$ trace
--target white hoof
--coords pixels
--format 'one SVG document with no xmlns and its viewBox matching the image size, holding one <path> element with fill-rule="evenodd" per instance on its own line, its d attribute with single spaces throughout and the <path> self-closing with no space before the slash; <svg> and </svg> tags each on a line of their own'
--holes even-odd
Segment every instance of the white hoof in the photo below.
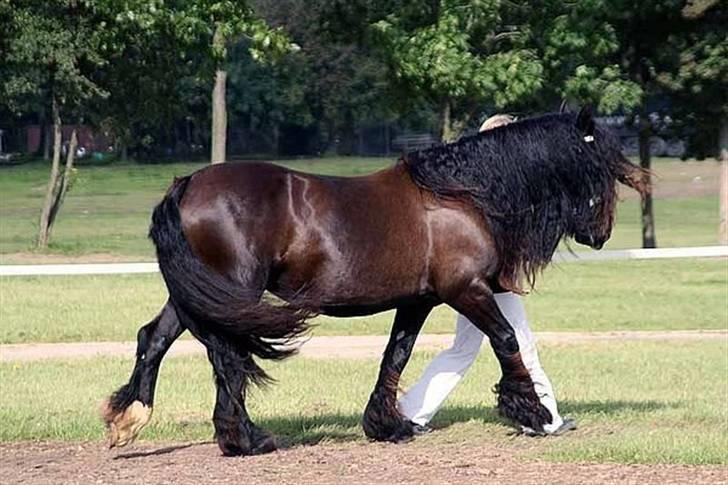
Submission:
<svg viewBox="0 0 728 485">
<path fill-rule="evenodd" d="M 126 408 L 120 413 L 114 414 L 110 411 L 109 404 L 105 403 L 104 418 L 107 424 L 108 430 L 108 442 L 109 448 L 117 447 L 122 447 L 134 441 L 141 429 L 148 423 L 151 418 L 152 412 L 152 407 L 144 405 L 141 401 L 135 400 Z"/>
</svg>

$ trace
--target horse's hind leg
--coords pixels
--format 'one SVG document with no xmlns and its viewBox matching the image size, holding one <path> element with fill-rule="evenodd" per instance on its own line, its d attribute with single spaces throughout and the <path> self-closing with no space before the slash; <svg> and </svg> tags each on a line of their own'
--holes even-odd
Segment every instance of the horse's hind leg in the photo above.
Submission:
<svg viewBox="0 0 728 485">
<path fill-rule="evenodd" d="M 397 410 L 397 393 L 400 376 L 408 361 L 417 337 L 432 307 L 428 302 L 398 308 L 389 340 L 381 362 L 379 376 L 364 413 L 362 424 L 366 436 L 374 440 L 398 442 L 412 437 L 413 433 L 412 424 Z"/>
<path fill-rule="evenodd" d="M 160 313 L 149 323 L 140 329 L 137 336 L 136 362 L 129 382 L 114 393 L 102 406 L 102 415 L 108 429 L 109 447 L 123 446 L 133 441 L 139 432 L 148 422 L 151 417 L 157 376 L 162 359 L 171 345 L 181 334 L 184 330 L 170 302 L 167 302 Z"/>
<path fill-rule="evenodd" d="M 214 370 L 217 394 L 213 417 L 216 441 L 223 454 L 229 456 L 259 454 L 275 451 L 276 447 L 273 437 L 266 433 L 252 422 L 245 406 L 246 390 L 251 380 L 262 378 L 264 374 L 254 361 L 251 354 L 236 348 L 233 344 L 216 335 L 206 335 L 204 342 L 208 349 L 208 356 Z"/>
</svg>

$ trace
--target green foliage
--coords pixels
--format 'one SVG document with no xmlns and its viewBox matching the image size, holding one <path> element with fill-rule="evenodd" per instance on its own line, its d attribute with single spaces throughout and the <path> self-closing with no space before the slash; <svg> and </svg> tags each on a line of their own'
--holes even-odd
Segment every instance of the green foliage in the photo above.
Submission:
<svg viewBox="0 0 728 485">
<path fill-rule="evenodd" d="M 336 145 L 343 152 L 350 152 L 363 126 L 428 122 L 437 117 L 453 134 L 476 125 L 482 115 L 496 110 L 528 113 L 555 109 L 564 100 L 596 103 L 602 112 L 623 111 L 626 115 L 645 110 L 669 96 L 675 126 L 692 135 L 698 155 L 709 154 L 715 144 L 717 129 L 726 112 L 726 58 L 725 9 L 715 0 L 688 2 L 673 0 L 638 2 L 600 0 L 527 2 L 522 0 L 439 0 L 435 1 L 329 0 L 130 0 L 123 2 L 108 0 L 1 0 L 0 5 L 0 102 L 7 113 L 37 113 L 50 104 L 50 88 L 57 89 L 64 116 L 82 117 L 148 158 L 159 154 L 159 146 L 176 149 L 180 141 L 201 151 L 209 136 L 209 91 L 215 69 L 222 66 L 229 71 L 231 127 L 242 131 L 250 148 L 257 137 L 265 141 L 263 148 L 275 147 L 283 125 L 302 127 L 324 149 Z"/>
<path fill-rule="evenodd" d="M 609 6 L 609 2 L 598 0 L 571 3 L 561 2 L 511 2 L 444 0 L 423 6 L 418 2 L 405 2 L 406 6 L 373 23 L 376 40 L 389 60 L 395 80 L 402 91 L 412 92 L 437 105 L 448 103 L 454 108 L 454 126 L 464 127 L 479 110 L 519 110 L 528 112 L 552 109 L 563 99 L 597 102 L 602 110 L 611 112 L 619 108 L 631 108 L 639 102 L 642 90 L 609 60 L 619 46 L 614 26 L 604 20 L 604 12 Z"/>
<path fill-rule="evenodd" d="M 664 0 L 653 2 L 631 2 L 625 1 L 605 2 L 601 9 L 601 17 L 615 29 L 618 46 L 614 54 L 614 60 L 631 83 L 639 87 L 639 102 L 633 106 L 643 119 L 658 106 L 662 106 L 665 113 L 678 121 L 674 126 L 678 134 L 690 137 L 697 146 L 697 154 L 716 153 L 719 123 L 728 123 L 728 100 L 725 87 L 728 80 L 728 36 L 724 27 L 728 21 L 728 15 L 718 2 L 711 0 L 686 3 L 678 0 Z M 653 130 L 653 126 L 643 125 L 642 129 Z M 669 99 L 669 105 L 663 102 Z"/>
<path fill-rule="evenodd" d="M 520 42 L 501 43 L 500 38 L 521 35 L 517 32 L 504 30 L 500 2 L 476 0 L 444 0 L 436 3 L 419 6 L 419 2 L 410 2 L 401 10 L 392 12 L 373 24 L 374 39 L 392 67 L 393 77 L 401 92 L 410 94 L 409 100 L 425 99 L 437 106 L 444 106 L 447 117 L 453 104 L 456 109 L 465 110 L 466 114 L 458 113 L 455 117 L 466 118 L 485 103 L 499 109 L 534 95 L 543 83 L 543 66 L 534 49 Z M 451 131 L 448 119 L 443 119 L 443 132 Z"/>
<path fill-rule="evenodd" d="M 597 69 L 582 65 L 576 68 L 574 75 L 565 80 L 564 93 L 569 97 L 582 100 L 599 100 L 598 109 L 605 114 L 615 112 L 621 108 L 628 110 L 640 104 L 643 94 L 641 87 L 633 82 L 622 79 L 617 66 L 608 66 L 603 69 L 601 74 L 597 74 Z"/>
<path fill-rule="evenodd" d="M 229 104 L 233 118 L 232 124 L 242 126 L 250 138 L 260 137 L 266 139 L 269 146 L 276 146 L 279 132 L 284 136 L 286 125 L 307 129 L 318 146 L 306 151 L 315 152 L 334 149 L 343 154 L 352 153 L 356 128 L 371 122 L 381 123 L 394 117 L 386 84 L 385 67 L 365 46 L 349 41 L 344 41 L 326 31 L 329 20 L 324 2 L 309 2 L 301 0 L 260 1 L 256 3 L 258 10 L 268 23 L 285 29 L 286 34 L 298 48 L 281 57 L 273 64 L 259 64 L 247 52 L 250 44 L 246 41 L 237 44 L 231 50 L 228 85 Z"/>
<path fill-rule="evenodd" d="M 94 71 L 105 63 L 104 53 L 105 49 L 106 27 L 105 22 L 100 22 L 92 2 L 79 2 L 72 0 L 52 0 L 46 1 L 22 0 L 13 3 L 3 15 L 6 19 L 5 48 L 0 55 L 0 102 L 13 111 L 22 112 L 40 104 L 54 96 L 62 107 L 74 111 L 84 102 L 97 97 L 103 97 L 108 94 L 93 78 Z"/>
<path fill-rule="evenodd" d="M 676 51 L 677 61 L 673 69 L 660 75 L 659 80 L 675 101 L 675 114 L 681 129 L 689 138 L 689 153 L 699 157 L 717 156 L 719 151 L 719 133 L 722 125 L 728 130 L 728 34 L 724 27 L 728 21 L 728 13 L 725 8 L 720 8 L 719 2 L 709 0 L 693 2 L 682 11 L 688 20 L 688 28 L 670 38 L 670 47 Z"/>
</svg>

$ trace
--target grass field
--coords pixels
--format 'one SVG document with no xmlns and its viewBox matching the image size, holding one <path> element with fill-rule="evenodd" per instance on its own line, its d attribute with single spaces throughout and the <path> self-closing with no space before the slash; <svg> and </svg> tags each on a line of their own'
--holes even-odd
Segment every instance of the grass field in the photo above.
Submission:
<svg viewBox="0 0 728 485">
<path fill-rule="evenodd" d="M 556 388 L 562 414 L 577 418 L 580 429 L 561 438 L 533 439 L 517 436 L 495 415 L 492 388 L 499 374 L 491 352 L 484 352 L 433 424 L 439 430 L 406 446 L 422 447 L 423 456 L 440 444 L 463 443 L 551 461 L 642 463 L 728 464 L 728 340 L 693 342 L 607 342 L 541 345 L 540 356 Z M 728 329 L 728 263 L 725 259 L 564 263 L 549 268 L 525 302 L 534 331 L 555 331 Z M 80 167 L 58 223 L 50 250 L 43 254 L 30 252 L 47 174 L 47 165 L 34 165 L 0 169 L 0 264 L 72 260 L 152 260 L 153 250 L 146 237 L 150 211 L 174 176 L 188 173 L 204 164 L 114 165 L 106 167 Z M 133 340 L 140 325 L 155 315 L 167 295 L 159 274 L 67 277 L 8 277 L 0 279 L 0 343 Z M 97 411 L 99 402 L 127 379 L 133 363 L 129 358 L 108 358 L 0 363 L 0 443 L 27 440 L 97 441 L 100 449 L 104 432 Z M 269 388 L 250 392 L 249 408 L 256 421 L 278 435 L 286 445 L 366 441 L 358 423 L 377 374 L 378 360 L 316 360 L 296 358 L 282 363 L 263 363 L 280 382 Z M 661 160 L 655 162 L 657 239 L 660 247 L 707 245 L 716 243 L 718 203 L 715 165 Z M 141 439 L 158 442 L 210 440 L 214 390 L 210 367 L 204 356 L 169 358 L 163 363 L 153 421 Z M 367 318 L 337 319 L 319 317 L 314 335 L 389 334 L 393 313 L 387 312 Z M 305 171 L 341 175 L 365 174 L 390 164 L 393 160 L 348 158 L 294 161 L 283 164 Z M 629 196 L 619 206 L 616 228 L 607 248 L 639 247 L 641 239 L 638 201 Z M 442 306 L 429 316 L 425 333 L 448 333 L 454 330 L 454 314 Z M 417 352 L 403 377 L 403 389 L 416 380 L 432 354 Z"/>
<path fill-rule="evenodd" d="M 565 263 L 548 269 L 534 292 L 525 301 L 535 330 L 569 330 L 588 331 L 633 330 L 728 329 L 728 308 L 725 301 L 728 288 L 728 260 L 679 260 Z M 165 289 L 159 275 L 128 275 L 122 276 L 7 277 L 0 280 L 0 343 L 114 340 L 133 340 L 139 327 L 154 316 L 165 300 Z M 313 334 L 320 335 L 388 334 L 393 317 L 392 311 L 370 317 L 345 319 L 319 318 Z M 446 333 L 454 330 L 454 317 L 452 311 L 442 306 L 429 317 L 424 330 L 428 333 Z"/>
<path fill-rule="evenodd" d="M 200 163 L 180 163 L 163 165 L 136 165 L 80 166 L 55 228 L 49 252 L 62 256 L 110 254 L 116 259 L 152 259 L 153 250 L 146 237 L 151 209 L 161 197 L 174 176 L 186 174 L 204 165 Z M 718 204 L 717 189 L 718 166 L 712 162 L 682 162 L 668 159 L 654 161 L 657 184 L 655 209 L 658 244 L 664 247 L 690 245 L 716 244 Z M 17 253 L 30 252 L 37 228 L 37 220 L 48 175 L 47 165 L 40 163 L 0 168 L 0 263 L 18 262 Z M 389 165 L 394 159 L 378 158 L 326 158 L 278 163 L 304 171 L 336 175 L 361 175 Z M 619 205 L 617 226 L 607 248 L 638 247 L 641 243 L 638 201 L 629 198 Z M 24 254 L 21 261 L 34 261 L 34 255 Z"/>
<path fill-rule="evenodd" d="M 610 461 L 632 463 L 728 463 L 728 427 L 726 409 L 728 350 L 726 342 L 656 343 L 634 342 L 544 346 L 541 357 L 557 387 L 563 414 L 577 418 L 581 429 L 559 439 L 533 439 L 512 436 L 493 411 L 494 397 L 489 390 L 498 377 L 495 359 L 485 351 L 433 424 L 441 430 L 416 441 L 415 447 L 442 443 L 476 442 L 522 452 L 556 461 Z M 8 364 L 0 365 L 3 387 L 0 397 L 0 441 L 27 440 L 101 440 L 104 432 L 96 412 L 99 401 L 127 379 L 132 363 L 129 359 L 107 358 L 102 359 Z M 370 360 L 318 361 L 296 358 L 281 364 L 265 364 L 280 382 L 266 390 L 254 390 L 249 400 L 252 416 L 290 445 L 328 441 L 364 441 L 358 422 L 376 376 L 377 362 Z M 212 432 L 210 418 L 214 393 L 209 365 L 203 357 L 168 359 L 162 367 L 153 422 L 142 434 L 144 440 L 173 441 L 210 439 Z M 405 388 L 417 378 L 430 355 L 417 353 L 403 378 Z"/>
</svg>

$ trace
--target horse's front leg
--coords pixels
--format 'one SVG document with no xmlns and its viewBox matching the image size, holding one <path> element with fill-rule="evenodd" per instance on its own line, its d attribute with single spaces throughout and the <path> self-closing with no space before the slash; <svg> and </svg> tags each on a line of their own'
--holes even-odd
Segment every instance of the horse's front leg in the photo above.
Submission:
<svg viewBox="0 0 728 485">
<path fill-rule="evenodd" d="M 379 376 L 364 413 L 362 425 L 366 436 L 374 440 L 398 442 L 409 439 L 413 434 L 412 424 L 397 410 L 397 393 L 400 376 L 409 359 L 418 334 L 433 306 L 429 303 L 422 303 L 399 307 L 397 310 L 391 334 L 381 362 Z"/>
<path fill-rule="evenodd" d="M 535 390 L 533 382 L 520 354 L 518 342 L 514 330 L 496 304 L 493 293 L 486 282 L 479 278 L 474 278 L 461 293 L 448 303 L 459 312 L 463 314 L 487 336 L 501 367 L 502 377 L 496 388 L 498 396 L 498 407 L 500 414 L 519 425 L 527 427 L 538 432 L 543 432 L 543 426 L 552 422 L 552 414 L 541 402 Z"/>
<path fill-rule="evenodd" d="M 128 383 L 116 391 L 102 406 L 102 416 L 108 429 L 109 447 L 123 446 L 133 441 L 141 430 L 151 418 L 156 383 L 161 362 L 168 349 L 184 330 L 171 303 L 167 302 L 158 316 L 139 330 L 137 338 L 137 349 L 135 366 Z"/>
</svg>

